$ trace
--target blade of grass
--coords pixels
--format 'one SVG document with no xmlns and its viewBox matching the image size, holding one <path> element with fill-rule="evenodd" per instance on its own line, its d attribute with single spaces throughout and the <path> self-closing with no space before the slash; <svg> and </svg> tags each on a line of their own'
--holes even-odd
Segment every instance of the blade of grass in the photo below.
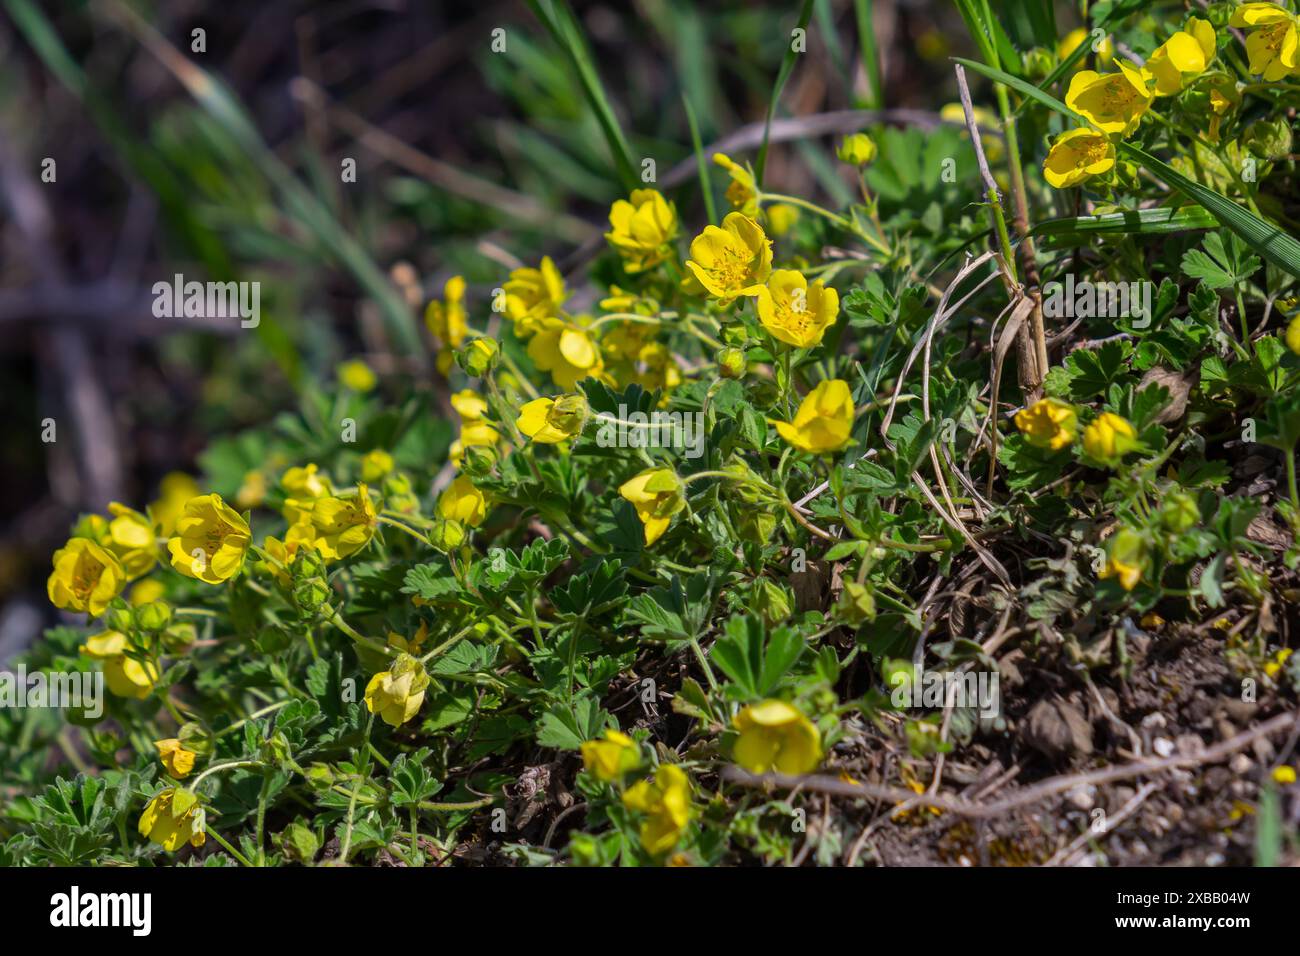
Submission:
<svg viewBox="0 0 1300 956">
<path fill-rule="evenodd" d="M 714 224 L 718 223 L 712 186 L 708 173 L 708 165 L 699 131 L 695 113 L 688 97 L 683 91 L 682 99 L 686 114 L 692 140 L 692 144 L 696 159 L 701 191 L 709 224 Z"/>
<path fill-rule="evenodd" d="M 794 66 L 798 54 L 792 42 L 789 43 L 776 79 L 766 116 L 764 134 L 754 167 L 756 184 L 761 189 L 763 180 L 769 142 L 771 124 L 784 86 Z M 814 8 L 814 0 L 804 0 L 796 28 L 806 32 Z"/>
<path fill-rule="evenodd" d="M 101 5 L 114 21 L 128 30 L 174 75 L 200 106 L 212 116 L 255 165 L 263 171 L 280 192 L 285 206 L 354 277 L 360 286 L 377 302 L 395 348 L 413 356 L 423 356 L 424 348 L 412 313 L 386 275 L 317 197 L 300 182 L 294 174 L 264 142 L 254 123 L 224 84 L 184 56 L 135 11 L 119 0 L 106 0 Z"/>
<path fill-rule="evenodd" d="M 1121 141 L 1116 143 L 1117 150 L 1137 162 L 1167 186 L 1180 192 L 1207 210 L 1225 227 L 1237 234 L 1256 252 L 1290 274 L 1300 278 L 1300 242 L 1275 225 L 1261 218 L 1227 197 L 1188 178 L 1157 158 L 1132 144 Z M 997 82 L 1008 86 L 1082 125 L 1088 125 L 1086 119 L 1046 92 L 1023 80 L 983 64 L 961 58 L 953 58 L 968 68 Z"/>
<path fill-rule="evenodd" d="M 1186 206 L 1179 208 L 1164 207 L 1126 211 L 1095 216 L 1071 217 L 1046 220 L 1034 226 L 1030 234 L 1045 238 L 1056 246 L 1073 244 L 1092 235 L 1109 234 L 1160 235 L 1202 229 L 1216 228 L 1219 224 L 1217 219 L 1201 206 Z"/>
<path fill-rule="evenodd" d="M 629 145 L 608 98 L 576 18 L 565 0 L 529 0 L 529 6 L 567 56 L 578 76 L 584 92 L 603 132 L 620 181 L 625 189 L 630 190 L 640 185 Z"/>
<path fill-rule="evenodd" d="M 878 109 L 883 108 L 883 83 L 873 21 L 874 0 L 854 0 L 855 16 L 861 57 L 868 84 L 867 108 Z"/>
</svg>

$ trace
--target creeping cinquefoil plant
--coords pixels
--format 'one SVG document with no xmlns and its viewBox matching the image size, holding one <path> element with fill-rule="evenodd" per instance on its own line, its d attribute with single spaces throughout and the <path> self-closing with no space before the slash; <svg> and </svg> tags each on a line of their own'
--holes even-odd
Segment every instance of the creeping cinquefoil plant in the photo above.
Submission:
<svg viewBox="0 0 1300 956">
<path fill-rule="evenodd" d="M 640 163 L 582 44 L 564 48 L 582 89 L 619 184 L 585 252 L 495 235 L 475 267 L 417 277 L 423 367 L 353 359 L 304 391 L 300 409 L 211 444 L 194 475 L 168 474 L 151 500 L 112 502 L 78 520 L 51 559 L 47 597 L 65 618 L 25 655 L 27 669 L 102 671 L 110 697 L 100 718 L 0 711 L 0 859 L 13 863 L 275 865 L 628 865 L 1150 862 L 1296 858 L 1294 752 L 1282 747 L 1296 709 L 1300 403 L 1300 190 L 1292 125 L 1300 99 L 1299 21 L 1291 4 L 957 3 L 945 34 L 909 33 L 935 82 L 890 110 L 869 17 L 860 36 L 868 109 L 804 117 L 782 87 L 833 49 L 808 16 L 772 27 L 785 59 L 767 116 L 715 148 L 699 135 L 689 98 L 681 111 L 680 173 Z M 577 42 L 566 4 L 537 5 L 557 44 Z M 1138 856 L 1122 828 L 1139 827 L 1152 857 Z M 507 45 L 538 57 L 543 36 Z M 1114 767 L 1102 787 L 1074 777 Z"/>
</svg>

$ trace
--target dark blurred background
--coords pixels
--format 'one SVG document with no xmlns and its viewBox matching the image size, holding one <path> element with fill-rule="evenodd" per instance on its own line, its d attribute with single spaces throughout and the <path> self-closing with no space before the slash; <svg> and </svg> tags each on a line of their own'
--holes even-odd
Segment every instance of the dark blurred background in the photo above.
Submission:
<svg viewBox="0 0 1300 956">
<path fill-rule="evenodd" d="M 342 358 L 360 354 L 392 389 L 440 387 L 421 348 L 423 304 L 456 272 L 470 279 L 472 316 L 481 320 L 489 293 L 510 267 L 547 253 L 572 270 L 600 248 L 609 203 L 623 193 L 599 124 L 570 61 L 526 3 L 180 1 L 161 3 L 0 0 L 0 434 L 4 463 L 0 524 L 0 662 L 56 618 L 43 593 L 51 555 L 81 511 L 103 511 L 109 499 L 143 507 L 169 470 L 197 472 L 209 441 L 292 408 L 309 383 L 330 383 Z M 799 3 L 641 1 L 627 4 L 577 3 L 573 7 L 634 156 L 655 159 L 659 184 L 676 200 L 689 231 L 704 221 L 683 97 L 693 105 L 705 147 L 738 134 L 733 156 L 749 158 L 799 11 Z M 885 107 L 888 118 L 935 124 L 940 106 L 955 99 L 947 55 L 964 52 L 965 30 L 948 2 L 817 0 L 803 55 L 782 95 L 777 116 L 811 124 L 772 148 L 766 179 L 770 187 L 839 204 L 852 198 L 850 182 L 828 146 L 870 117 L 830 116 L 840 111 Z M 154 318 L 152 286 L 179 273 L 198 280 L 260 281 L 262 324 L 243 330 L 235 320 Z M 878 52 L 880 84 L 870 82 L 858 36 L 866 23 Z M 356 160 L 356 183 L 341 182 L 341 163 Z M 56 441 L 41 440 L 53 419 Z"/>
</svg>

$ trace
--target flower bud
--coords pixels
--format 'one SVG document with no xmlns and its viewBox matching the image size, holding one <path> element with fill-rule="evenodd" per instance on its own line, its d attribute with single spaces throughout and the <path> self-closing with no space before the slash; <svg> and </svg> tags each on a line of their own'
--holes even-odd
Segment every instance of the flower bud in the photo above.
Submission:
<svg viewBox="0 0 1300 956">
<path fill-rule="evenodd" d="M 843 162 L 860 167 L 870 164 L 875 158 L 877 151 L 876 145 L 869 135 L 865 133 L 857 133 L 846 137 L 841 143 L 837 151 L 838 158 Z"/>
<path fill-rule="evenodd" d="M 296 582 L 312 578 L 325 577 L 326 564 L 322 555 L 313 548 L 299 548 L 290 567 L 292 577 Z"/>
<path fill-rule="evenodd" d="M 281 765 L 291 758 L 291 748 L 286 735 L 282 732 L 278 732 L 263 742 L 261 749 L 264 762 L 275 765 Z"/>
<path fill-rule="evenodd" d="M 1166 530 L 1176 533 L 1183 533 L 1200 522 L 1200 509 L 1194 497 L 1184 492 L 1174 492 L 1167 496 L 1162 504 L 1160 511 L 1161 524 Z"/>
<path fill-rule="evenodd" d="M 330 592 L 328 585 L 323 578 L 308 578 L 296 584 L 293 591 L 293 598 L 295 605 L 304 611 L 311 612 L 316 611 L 324 605 L 328 599 Z"/>
<path fill-rule="evenodd" d="M 128 632 L 134 627 L 134 616 L 131 609 L 124 606 L 115 606 L 109 610 L 107 618 L 109 629 L 121 632 Z"/>
<path fill-rule="evenodd" d="M 433 524 L 427 535 L 430 545 L 442 553 L 448 553 L 458 548 L 464 543 L 466 536 L 465 527 L 460 522 L 449 519 L 439 519 Z"/>
<path fill-rule="evenodd" d="M 197 638 L 197 631 L 193 622 L 175 622 L 168 626 L 162 635 L 162 643 L 167 650 L 173 652 L 182 651 L 192 645 Z"/>
<path fill-rule="evenodd" d="M 744 350 L 729 345 L 717 351 L 715 358 L 720 374 L 723 378 L 738 379 L 742 378 L 746 372 L 747 364 Z"/>
<path fill-rule="evenodd" d="M 206 754 L 212 751 L 213 738 L 210 732 L 200 724 L 192 721 L 182 725 L 177 734 L 177 739 L 184 748 L 197 754 Z"/>
<path fill-rule="evenodd" d="M 876 608 L 872 591 L 866 585 L 851 581 L 845 583 L 838 605 L 838 610 L 841 617 L 851 625 L 857 626 L 875 620 Z"/>
<path fill-rule="evenodd" d="M 1040 47 L 1036 47 L 1023 53 L 1023 64 L 1025 75 L 1032 80 L 1042 80 L 1051 72 L 1055 65 L 1055 59 L 1052 52 Z"/>
<path fill-rule="evenodd" d="M 317 790 L 329 790 L 335 782 L 335 774 L 329 765 L 319 762 L 314 762 L 306 768 L 305 777 L 309 786 Z"/>
<path fill-rule="evenodd" d="M 139 627 L 146 631 L 160 631 L 167 627 L 171 620 L 172 613 L 170 606 L 164 602 L 159 601 L 145 604 L 137 608 L 135 612 L 136 621 Z"/>
<path fill-rule="evenodd" d="M 286 857 L 293 862 L 304 864 L 312 862 L 320 848 L 320 842 L 314 831 L 301 823 L 293 822 L 280 834 L 280 841 L 281 847 Z"/>
<path fill-rule="evenodd" d="M 476 337 L 466 344 L 456 355 L 457 364 L 469 375 L 473 377 L 482 377 L 494 368 L 498 359 L 499 349 L 494 339 L 483 337 Z"/>
<path fill-rule="evenodd" d="M 768 627 L 774 627 L 788 620 L 792 612 L 793 602 L 791 593 L 785 588 L 766 577 L 756 580 L 753 597 L 753 607 L 761 616 Z"/>
<path fill-rule="evenodd" d="M 473 477 L 484 477 L 490 474 L 496 465 L 497 455 L 493 448 L 486 446 L 475 446 L 465 448 L 462 470 Z"/>
<path fill-rule="evenodd" d="M 386 508 L 404 513 L 412 513 L 418 511 L 419 505 L 418 496 L 414 494 L 410 476 L 402 472 L 394 472 L 384 479 L 382 487 L 382 492 Z"/>
</svg>

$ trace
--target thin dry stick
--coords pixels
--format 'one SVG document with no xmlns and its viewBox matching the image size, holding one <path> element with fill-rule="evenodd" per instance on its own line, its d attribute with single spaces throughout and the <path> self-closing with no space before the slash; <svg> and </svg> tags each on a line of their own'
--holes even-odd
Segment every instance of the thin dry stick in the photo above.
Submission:
<svg viewBox="0 0 1300 956">
<path fill-rule="evenodd" d="M 1048 867 L 1058 866 L 1070 859 L 1080 849 L 1096 836 L 1103 838 L 1116 830 L 1118 825 L 1131 816 L 1150 795 L 1158 789 L 1156 783 L 1148 783 L 1143 785 L 1133 797 L 1113 816 L 1108 819 L 1101 834 L 1094 834 L 1088 829 L 1082 833 L 1066 847 L 1054 854 L 1044 865 Z"/>
<path fill-rule="evenodd" d="M 964 69 L 959 63 L 954 68 L 968 131 L 972 142 L 980 172 L 986 188 L 986 197 L 1006 274 L 1007 294 L 1014 300 L 1025 295 L 1014 269 L 1015 256 L 1001 203 L 1001 196 L 988 164 L 977 125 Z M 1042 359 L 1028 328 L 1022 326 L 1018 340 L 1018 355 L 1021 384 L 1027 398 L 1037 397 L 1046 370 L 1045 345 Z"/>
<path fill-rule="evenodd" d="M 1167 770 L 1218 763 L 1260 739 L 1300 724 L 1300 712 L 1288 712 L 1276 716 L 1255 727 L 1208 748 L 1198 755 L 1177 755 L 1166 758 L 1149 758 L 1090 772 L 1053 777 L 1020 790 L 1001 800 L 983 804 L 938 794 L 918 794 L 900 787 L 862 783 L 848 783 L 837 777 L 822 775 L 793 776 L 775 773 L 756 775 L 734 766 L 724 768 L 721 775 L 727 781 L 741 786 L 787 790 L 798 788 L 857 799 L 881 799 L 902 803 L 911 801 L 970 818 L 992 818 L 1081 786 L 1104 784 Z"/>
</svg>

